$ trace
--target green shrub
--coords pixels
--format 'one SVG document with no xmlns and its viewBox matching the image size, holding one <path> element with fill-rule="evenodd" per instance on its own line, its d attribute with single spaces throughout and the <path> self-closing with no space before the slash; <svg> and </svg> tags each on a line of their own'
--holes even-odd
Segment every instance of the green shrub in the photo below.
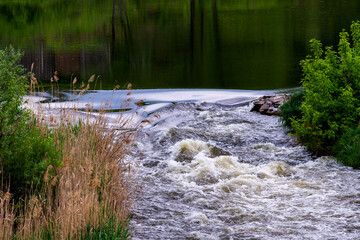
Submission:
<svg viewBox="0 0 360 240">
<path fill-rule="evenodd" d="M 131 233 L 129 231 L 129 218 L 124 222 L 116 223 L 116 219 L 115 217 L 111 217 L 106 220 L 106 222 L 102 226 L 97 228 L 93 228 L 92 226 L 88 226 L 85 232 L 80 238 L 80 239 L 87 240 L 125 240 L 130 238 L 131 237 Z"/>
<path fill-rule="evenodd" d="M 340 38 L 338 51 L 333 50 L 332 47 L 327 47 L 324 52 L 321 42 L 317 40 L 311 40 L 311 48 L 313 55 L 302 61 L 301 64 L 303 70 L 304 78 L 302 82 L 305 92 L 304 101 L 300 108 L 302 117 L 298 119 L 294 117 L 291 121 L 291 125 L 298 139 L 311 150 L 317 153 L 330 153 L 334 144 L 349 127 L 357 126 L 360 119 L 360 22 L 354 22 L 351 26 L 351 42 L 348 34 L 344 29 L 340 34 Z"/>
<path fill-rule="evenodd" d="M 28 79 L 30 76 L 21 65 L 18 64 L 22 56 L 21 52 L 14 50 L 11 46 L 3 51 L 0 51 L 0 157 L 1 177 L 6 185 L 10 186 L 10 191 L 15 195 L 15 199 L 24 198 L 28 192 L 41 188 L 43 182 L 42 178 L 48 167 L 51 165 L 55 168 L 61 164 L 59 161 L 59 153 L 49 131 L 45 129 L 40 129 L 36 124 L 36 120 L 32 119 L 30 112 L 22 107 L 23 98 L 26 93 Z"/>
<path fill-rule="evenodd" d="M 349 128 L 342 136 L 339 140 L 335 145 L 333 151 L 334 149 L 334 154 L 338 160 L 338 161 L 347 166 L 351 166 L 351 167 L 359 169 L 360 167 L 360 128 L 356 128 L 356 129 Z"/>
<path fill-rule="evenodd" d="M 23 128 L 25 124 L 25 122 L 29 120 L 29 113 L 21 107 L 24 94 L 25 96 L 27 85 L 27 76 L 24 69 L 21 65 L 18 65 L 22 55 L 19 51 L 15 51 L 11 46 L 4 51 L 0 51 L 0 109 L 1 107 L 0 116 L 0 140 L 5 136 L 12 135 Z"/>
<path fill-rule="evenodd" d="M 280 110 L 281 108 L 280 115 L 280 120 L 283 125 L 284 126 L 290 129 L 291 129 L 291 123 L 292 119 L 301 119 L 302 115 L 300 108 L 304 100 L 305 94 L 305 90 L 301 89 L 292 94 L 290 100 L 281 105 Z"/>
</svg>

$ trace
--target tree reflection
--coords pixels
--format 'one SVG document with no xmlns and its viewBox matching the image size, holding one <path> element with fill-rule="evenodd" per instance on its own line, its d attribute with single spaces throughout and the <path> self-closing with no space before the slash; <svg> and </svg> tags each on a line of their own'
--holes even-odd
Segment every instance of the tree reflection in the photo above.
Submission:
<svg viewBox="0 0 360 240">
<path fill-rule="evenodd" d="M 93 74 L 100 74 L 111 87 L 114 80 L 134 82 L 134 87 L 167 87 L 244 88 L 251 89 L 272 88 L 296 86 L 300 73 L 298 63 L 307 53 L 307 41 L 314 37 L 318 37 L 327 45 L 336 44 L 337 33 L 357 17 L 360 6 L 360 1 L 352 0 L 331 4 L 322 1 L 300 0 L 248 0 L 244 1 L 222 0 L 162 0 L 152 1 L 130 0 L 86 0 L 63 1 L 19 0 L 0 2 L 0 44 L 3 48 L 10 43 L 26 52 L 23 63 L 30 67 L 35 62 L 35 72 L 39 79 L 49 79 L 55 70 L 59 72 L 61 79 L 70 79 L 71 75 L 80 75 L 85 78 Z"/>
</svg>

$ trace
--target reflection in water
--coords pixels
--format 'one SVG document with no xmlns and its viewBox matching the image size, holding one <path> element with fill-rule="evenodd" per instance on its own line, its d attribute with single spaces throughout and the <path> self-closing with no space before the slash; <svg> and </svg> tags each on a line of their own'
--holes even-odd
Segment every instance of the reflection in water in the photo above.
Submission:
<svg viewBox="0 0 360 240">
<path fill-rule="evenodd" d="M 28 66 L 35 62 L 35 72 L 39 79 L 48 80 L 56 69 L 59 73 L 63 82 L 69 81 L 72 76 L 87 78 L 93 74 L 100 74 L 102 83 L 97 85 L 98 89 L 111 88 L 117 84 L 123 85 L 127 82 L 132 82 L 135 88 L 223 88 L 246 89 L 277 89 L 297 86 L 301 75 L 298 64 L 308 53 L 308 41 L 314 37 L 318 38 L 326 45 L 337 45 L 337 35 L 342 28 L 348 28 L 352 20 L 357 20 L 360 7 L 360 2 L 356 0 L 330 2 L 319 0 L 238 0 L 161 0 L 155 1 L 119 0 L 98 1 L 94 0 L 55 1 L 21 0 L 15 3 L 11 1 L 0 2 L 0 47 L 10 45 L 25 49 L 26 53 L 23 63 Z"/>
</svg>

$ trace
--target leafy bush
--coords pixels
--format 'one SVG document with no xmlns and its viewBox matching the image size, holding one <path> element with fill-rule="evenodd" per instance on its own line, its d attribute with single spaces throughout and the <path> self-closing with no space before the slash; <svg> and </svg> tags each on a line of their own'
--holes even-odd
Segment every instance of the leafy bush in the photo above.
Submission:
<svg viewBox="0 0 360 240">
<path fill-rule="evenodd" d="M 360 167 L 360 128 L 353 129 L 349 128 L 343 135 L 335 145 L 334 147 L 334 151 L 335 155 L 340 162 L 345 165 L 348 166 L 359 169 Z"/>
<path fill-rule="evenodd" d="M 360 22 L 353 22 L 351 26 L 351 42 L 348 34 L 344 29 L 340 34 L 340 39 L 337 53 L 332 47 L 327 47 L 324 52 L 321 42 L 317 40 L 311 40 L 311 49 L 314 55 L 308 56 L 306 60 L 301 61 L 304 77 L 302 81 L 302 85 L 305 91 L 304 101 L 300 107 L 302 118 L 292 118 L 291 126 L 299 140 L 311 150 L 317 153 L 330 153 L 334 144 L 348 128 L 358 125 L 360 118 Z"/>
<path fill-rule="evenodd" d="M 57 167 L 62 162 L 59 162 L 59 153 L 49 131 L 36 125 L 36 121 L 33 121 L 30 112 L 22 107 L 23 99 L 26 92 L 28 79 L 31 75 L 25 72 L 24 68 L 18 64 L 22 56 L 21 52 L 10 47 L 0 52 L 0 157 L 1 177 L 5 182 L 5 184 L 10 186 L 10 191 L 15 194 L 15 199 L 24 198 L 27 191 L 33 191 L 37 188 L 41 188 L 43 176 L 49 166 Z"/>
<path fill-rule="evenodd" d="M 280 110 L 281 108 L 280 115 L 280 120 L 283 125 L 284 126 L 291 129 L 291 123 L 292 119 L 299 119 L 302 117 L 302 113 L 300 109 L 301 106 L 304 100 L 305 92 L 305 91 L 301 89 L 292 94 L 290 100 L 281 105 Z"/>
<path fill-rule="evenodd" d="M 29 113 L 21 107 L 22 101 L 26 91 L 27 76 L 23 67 L 17 64 L 20 60 L 22 55 L 19 51 L 15 51 L 11 46 L 4 51 L 0 51 L 0 109 L 1 107 L 0 116 L 0 139 L 6 136 L 12 135 L 24 127 L 25 123 L 29 118 Z"/>
</svg>

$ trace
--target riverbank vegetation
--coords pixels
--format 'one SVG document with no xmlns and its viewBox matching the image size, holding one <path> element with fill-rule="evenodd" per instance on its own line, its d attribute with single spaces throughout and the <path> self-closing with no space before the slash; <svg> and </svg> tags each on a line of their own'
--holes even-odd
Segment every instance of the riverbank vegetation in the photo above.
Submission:
<svg viewBox="0 0 360 240">
<path fill-rule="evenodd" d="M 126 157 L 134 140 L 134 132 L 125 132 L 119 133 L 109 128 L 103 113 L 99 113 L 96 119 L 83 118 L 75 122 L 75 115 L 64 110 L 59 116 L 41 114 L 41 108 L 37 115 L 22 107 L 23 99 L 28 87 L 27 82 L 31 79 L 32 83 L 36 83 L 35 77 L 18 64 L 22 54 L 10 47 L 0 53 L 0 162 L 2 183 L 0 190 L 0 239 L 126 239 L 131 235 L 127 226 L 130 207 L 133 201 L 133 196 L 137 188 L 132 177 L 132 161 Z M 119 124 L 126 124 L 126 120 L 119 118 Z"/>
<path fill-rule="evenodd" d="M 332 47 L 326 47 L 324 50 L 320 41 L 314 39 L 310 41 L 312 56 L 308 56 L 301 64 L 304 76 L 302 83 L 303 91 L 295 94 L 293 99 L 282 106 L 281 118 L 284 125 L 292 129 L 295 137 L 310 150 L 319 155 L 326 154 L 333 154 L 344 164 L 356 168 L 360 168 L 360 145 L 359 141 L 360 133 L 359 129 L 360 117 L 360 22 L 353 22 L 351 26 L 351 35 L 344 30 L 339 34 L 340 39 L 337 51 Z"/>
</svg>

